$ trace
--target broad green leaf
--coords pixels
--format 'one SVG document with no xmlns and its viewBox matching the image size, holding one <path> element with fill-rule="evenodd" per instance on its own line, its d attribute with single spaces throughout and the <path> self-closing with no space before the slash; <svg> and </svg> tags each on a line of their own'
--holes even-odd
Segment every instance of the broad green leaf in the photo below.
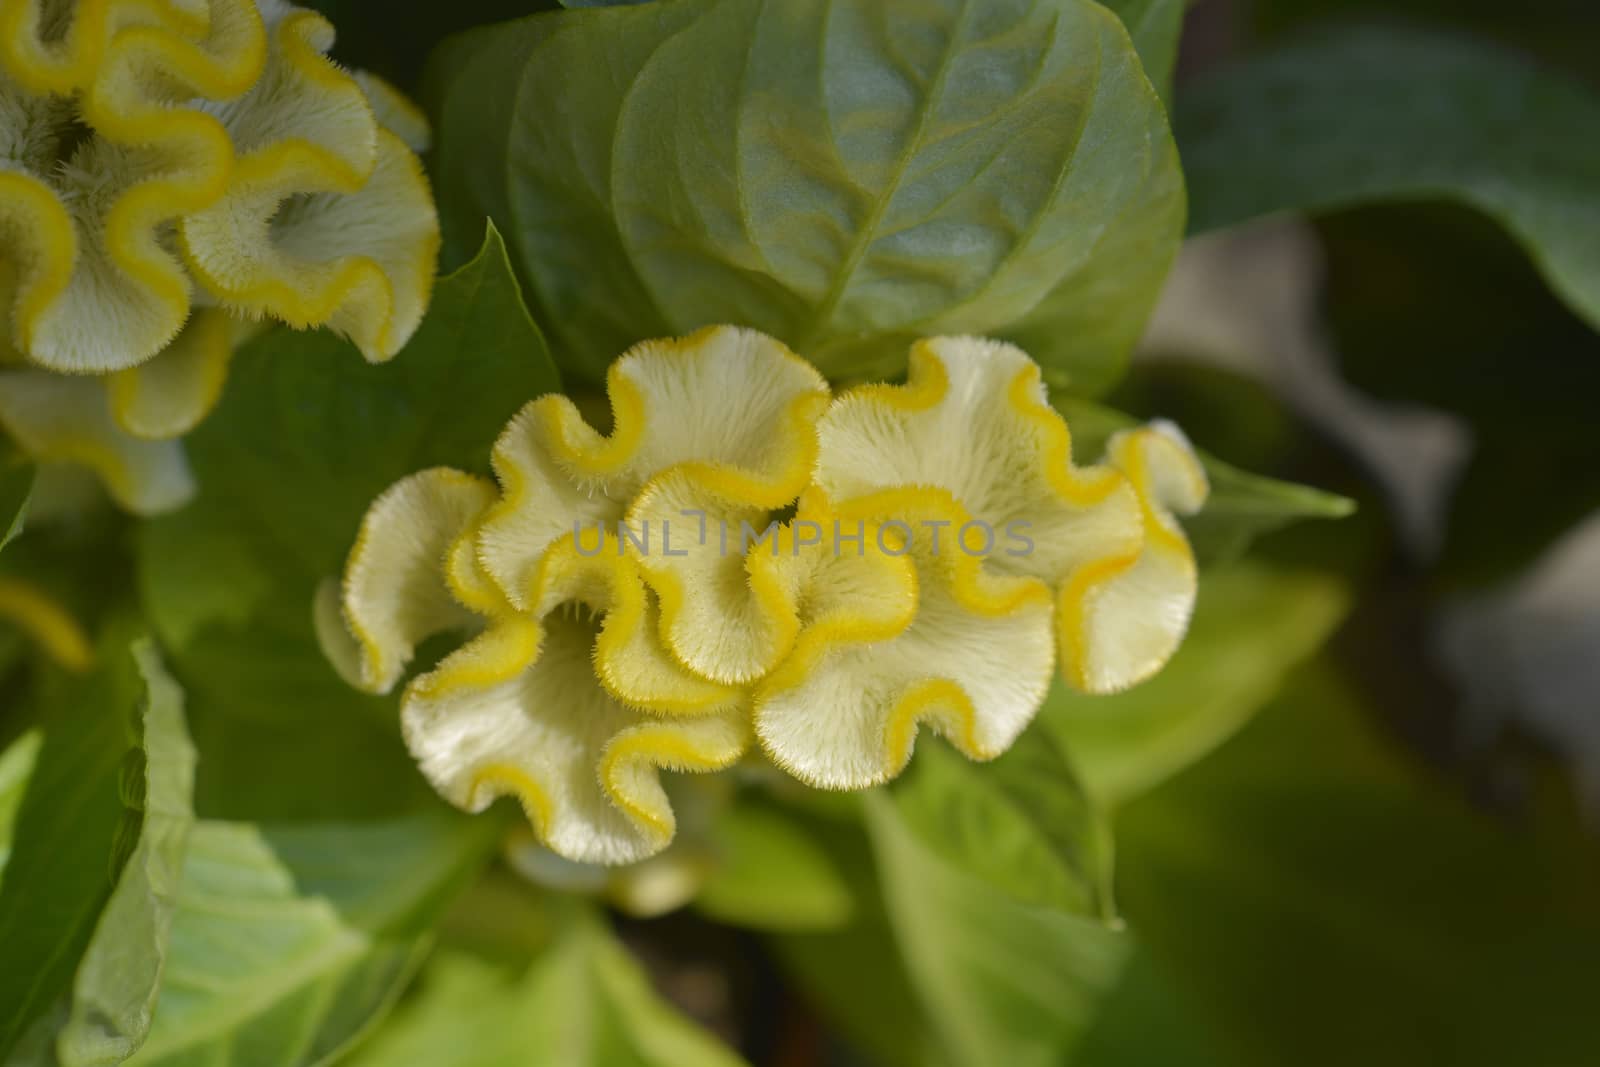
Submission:
<svg viewBox="0 0 1600 1067">
<path fill-rule="evenodd" d="M 1147 74 L 1164 99 L 1170 102 L 1172 83 L 1187 0 L 1099 0 L 1102 4 L 1113 11 L 1122 19 L 1138 51 Z"/>
<path fill-rule="evenodd" d="M 9 856 L 0 881 L 0 944 L 4 944 L 6 966 L 0 969 L 0 1063 L 15 1054 L 24 1040 L 29 1049 L 45 1048 L 58 1022 L 53 1016 L 67 998 L 77 968 L 140 828 L 138 801 L 144 785 L 130 759 L 139 745 L 134 720 L 143 686 L 133 658 L 126 653 L 131 630 L 118 626 L 98 647 L 99 670 L 71 679 L 48 676 L 39 695 L 42 736 L 12 822 Z"/>
<path fill-rule="evenodd" d="M 526 312 L 499 238 L 492 231 L 475 261 L 439 282 L 428 316 L 412 342 L 388 364 L 369 366 L 349 344 L 328 333 L 270 332 L 238 353 L 222 405 L 189 440 L 201 493 L 188 509 L 145 525 L 139 545 L 140 581 L 153 619 L 173 654 L 173 669 L 189 694 L 192 730 L 201 755 L 197 803 L 204 816 L 246 819 L 390 815 L 413 807 L 428 791 L 400 744 L 392 702 L 359 695 L 341 681 L 319 651 L 311 619 L 317 584 L 341 571 L 360 519 L 371 500 L 397 478 L 440 463 L 484 472 L 490 447 L 503 425 L 525 402 L 559 384 L 540 334 Z"/>
<path fill-rule="evenodd" d="M 853 907 L 851 891 L 833 862 L 803 824 L 778 809 L 746 797 L 721 811 L 711 829 L 714 868 L 694 901 L 698 909 L 714 919 L 735 925 L 778 931 L 837 928 L 849 920 Z"/>
<path fill-rule="evenodd" d="M 0 978 L 0 1062 L 70 1066 L 119 1063 L 139 1044 L 148 1028 L 189 824 L 194 756 L 183 723 L 183 698 L 147 639 L 128 644 L 129 628 L 123 623 L 109 629 L 98 651 L 98 670 L 67 682 L 49 675 L 42 681 L 43 722 L 0 755 L 0 936 L 5 937 L 7 966 Z"/>
<path fill-rule="evenodd" d="M 430 813 L 375 823 L 304 823 L 272 825 L 203 821 L 191 838 L 154 1025 L 142 1050 L 128 1063 L 141 1067 L 226 1063 L 240 1067 L 290 1067 L 327 1062 L 353 1043 L 390 1006 L 425 954 L 429 941 L 426 930 L 446 900 L 481 863 L 496 840 L 497 822 Z"/>
<path fill-rule="evenodd" d="M 1600 950 L 1600 859 L 1592 838 L 1534 816 L 1503 823 L 1470 809 L 1464 797 L 1404 751 L 1330 668 L 1319 664 L 1298 675 L 1279 700 L 1220 751 L 1127 807 L 1117 818 L 1120 899 L 1129 923 L 1208 1016 L 1247 1043 L 1258 1066 L 1344 1067 L 1578 1065 L 1594 1058 L 1593 973 Z"/>
<path fill-rule="evenodd" d="M 1519 240 L 1562 298 L 1591 324 L 1600 328 L 1600 203 L 1592 193 L 1600 183 L 1600 140 L 1579 133 L 1600 128 L 1600 95 L 1574 79 L 1465 38 L 1387 26 L 1326 32 L 1270 51 L 1186 88 L 1175 116 L 1193 202 L 1191 226 L 1197 233 L 1286 209 L 1319 210 L 1381 200 L 1457 200 L 1488 214 Z"/>
<path fill-rule="evenodd" d="M 683 0 L 540 16 L 473 34 L 446 47 L 438 63 L 444 94 L 439 183 L 460 227 L 487 213 L 501 220 L 566 367 L 593 381 L 630 342 L 731 321 L 772 332 L 836 378 L 891 374 L 903 366 L 909 341 L 931 333 L 992 333 L 1021 342 L 1056 379 L 1086 393 L 1105 388 L 1120 372 L 1175 251 L 1184 213 L 1182 181 L 1163 111 L 1119 20 L 1090 0 L 972 0 L 885 9 L 867 0 Z"/>
<path fill-rule="evenodd" d="M 1214 750 L 1273 697 L 1291 670 L 1320 647 L 1347 612 L 1349 597 L 1343 581 L 1324 573 L 1283 569 L 1261 562 L 1244 562 L 1202 573 L 1195 615 L 1188 635 L 1171 662 L 1152 679 L 1126 692 L 1110 696 L 1085 697 L 1057 684 L 1033 728 L 1055 736 L 1071 756 L 1097 802 L 1113 807 L 1137 796 Z"/>
<path fill-rule="evenodd" d="M 4 549 L 23 529 L 28 502 L 34 484 L 35 468 L 30 465 L 0 467 L 0 527 L 0 550 Z"/>
<path fill-rule="evenodd" d="M 1347 497 L 1246 472 L 1200 450 L 1199 455 L 1212 490 L 1202 513 L 1183 520 L 1198 560 L 1205 566 L 1237 560 L 1257 538 L 1300 521 L 1339 519 L 1355 513 L 1355 503 Z M 1080 462 L 1092 462 L 1100 457 L 1106 440 L 1116 431 L 1136 425 L 1136 420 L 1110 408 L 1057 393 L 1052 399 L 1071 429 L 1075 454 Z"/>
<path fill-rule="evenodd" d="M 1000 758 L 985 764 L 972 763 L 944 745 L 924 745 L 909 773 L 898 780 L 891 792 L 902 820 L 920 839 L 922 844 L 947 862 L 1023 902 L 1095 919 L 1110 919 L 1114 913 L 1111 888 L 1112 860 L 1110 832 L 1087 796 L 1059 738 L 1046 730 L 1030 729 Z"/>
<path fill-rule="evenodd" d="M 74 981 L 68 1022 L 56 1041 L 56 1056 L 62 1067 L 121 1063 L 140 1046 L 149 1030 L 164 963 L 186 849 L 194 819 L 192 802 L 195 754 L 184 723 L 183 694 L 165 670 L 152 643 L 143 640 L 132 649 L 146 687 L 139 754 L 132 766 L 142 770 L 142 781 L 135 780 L 135 801 L 141 810 L 138 840 L 99 919 Z"/>
<path fill-rule="evenodd" d="M 881 790 L 866 795 L 867 822 L 878 864 L 886 908 L 902 955 L 923 1004 L 926 1023 L 940 1036 L 947 1059 L 958 1065 L 1023 1067 L 1077 1063 L 1085 1065 L 1176 1063 L 1208 1066 L 1214 1062 L 1209 1037 L 1194 1027 L 1186 1009 L 1155 979 L 1131 934 L 1049 908 L 1026 905 L 994 892 L 988 881 L 944 863 L 903 820 L 895 803 Z M 1130 1025 L 1128 1000 L 1140 1005 L 1143 1025 Z M 1108 1041 L 1106 1030 L 1116 1030 L 1119 1040 Z"/>
<path fill-rule="evenodd" d="M 353 1067 L 502 1067 L 514 1064 L 558 1064 L 562 1067 L 736 1067 L 741 1060 L 659 998 L 644 973 L 597 915 L 569 904 L 570 912 L 550 947 L 522 968 L 508 967 L 457 951 L 441 951 L 421 973 L 417 995 L 350 1061 Z"/>
</svg>

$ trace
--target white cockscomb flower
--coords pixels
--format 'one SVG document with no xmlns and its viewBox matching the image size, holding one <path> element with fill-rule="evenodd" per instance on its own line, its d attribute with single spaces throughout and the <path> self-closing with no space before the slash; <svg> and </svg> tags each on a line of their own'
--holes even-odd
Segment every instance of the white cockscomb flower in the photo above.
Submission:
<svg viewBox="0 0 1600 1067">
<path fill-rule="evenodd" d="M 437 216 L 415 151 L 425 147 L 426 123 L 398 94 L 371 76 L 349 74 L 327 58 L 334 28 L 318 14 L 275 0 L 201 0 L 155 5 L 138 0 L 22 0 L 0 5 L 0 427 L 38 461 L 88 465 L 126 509 L 149 513 L 177 506 L 193 489 L 178 438 L 199 422 L 219 398 L 233 346 L 261 319 L 276 319 L 298 327 L 331 326 L 350 337 L 370 361 L 393 357 L 415 330 L 428 303 L 438 246 Z"/>
</svg>

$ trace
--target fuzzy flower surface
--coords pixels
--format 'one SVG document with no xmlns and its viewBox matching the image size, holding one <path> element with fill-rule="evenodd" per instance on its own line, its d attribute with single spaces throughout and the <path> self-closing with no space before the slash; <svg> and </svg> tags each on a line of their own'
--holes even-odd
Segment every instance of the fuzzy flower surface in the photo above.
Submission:
<svg viewBox="0 0 1600 1067">
<path fill-rule="evenodd" d="M 1003 753 L 1037 713 L 1056 670 L 1083 692 L 1115 692 L 1156 672 L 1182 640 L 1195 597 L 1195 565 L 1176 515 L 1197 510 L 1207 496 L 1204 474 L 1181 432 L 1162 423 L 1116 435 L 1101 465 L 1074 466 L 1067 424 L 1048 406 L 1038 367 L 1016 347 L 973 338 L 933 338 L 915 346 L 907 384 L 862 386 L 834 397 L 817 371 L 769 336 L 718 326 L 683 339 L 636 345 L 609 372 L 612 427 L 602 435 L 561 395 L 537 398 L 509 423 L 492 452 L 493 481 L 438 468 L 404 478 L 371 505 L 340 583 L 327 583 L 316 609 L 328 656 L 352 684 L 380 693 L 399 685 L 421 641 L 446 630 L 467 634 L 464 644 L 404 688 L 402 731 L 424 774 L 449 801 L 475 812 L 502 794 L 519 798 L 540 840 L 560 856 L 583 863 L 631 863 L 661 851 L 676 825 L 660 772 L 705 773 L 727 768 L 757 747 L 775 764 L 814 787 L 859 790 L 902 771 L 923 725 L 975 760 Z"/>
<path fill-rule="evenodd" d="M 232 349 L 263 319 L 298 327 L 329 326 L 348 336 L 372 362 L 390 358 L 410 339 L 429 301 L 438 243 L 437 215 L 418 158 L 428 136 L 426 122 L 399 94 L 374 77 L 346 72 L 327 57 L 335 31 L 322 16 L 277 0 L 8 0 L 0 4 L 0 428 L 39 461 L 89 466 L 121 505 L 139 513 L 178 505 L 193 488 L 177 438 L 201 420 L 219 398 Z"/>
</svg>

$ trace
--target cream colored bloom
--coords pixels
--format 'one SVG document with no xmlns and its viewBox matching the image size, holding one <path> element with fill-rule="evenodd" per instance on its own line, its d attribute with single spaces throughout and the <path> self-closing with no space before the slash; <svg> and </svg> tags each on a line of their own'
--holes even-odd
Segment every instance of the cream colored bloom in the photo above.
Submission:
<svg viewBox="0 0 1600 1067">
<path fill-rule="evenodd" d="M 759 686 L 753 711 L 756 734 L 773 760 L 806 782 L 829 788 L 862 788 L 896 775 L 909 760 L 916 732 L 925 723 L 971 759 L 990 759 L 1005 751 L 1042 705 L 1057 658 L 1066 680 L 1088 693 L 1110 692 L 1137 683 L 1165 662 L 1186 629 L 1195 591 L 1193 557 L 1170 511 L 1191 512 L 1205 500 L 1205 477 L 1182 437 L 1159 430 L 1138 430 L 1111 443 L 1108 466 L 1075 468 L 1067 425 L 1048 404 L 1037 365 L 1012 345 L 970 338 L 935 338 L 913 347 L 908 385 L 861 387 L 841 396 L 822 419 L 815 488 L 831 514 L 908 529 L 918 591 L 915 610 L 899 623 L 887 613 L 873 625 L 814 624 L 800 635 L 794 655 Z M 871 610 L 874 602 L 854 602 L 857 614 Z"/>
<path fill-rule="evenodd" d="M 38 459 L 90 465 L 126 508 L 153 512 L 178 504 L 190 489 L 182 452 L 167 441 L 191 429 L 217 401 L 239 321 L 275 318 L 299 327 L 328 325 L 346 334 L 375 362 L 393 356 L 418 326 L 430 292 L 439 236 L 431 197 L 412 147 L 400 138 L 426 135 L 419 115 L 374 78 L 350 76 L 326 58 L 334 30 L 321 16 L 276 0 L 197 0 L 156 6 L 140 0 L 20 0 L 0 4 L 0 369 L 0 426 Z"/>
<path fill-rule="evenodd" d="M 454 471 L 426 471 L 396 484 L 369 512 L 349 562 L 339 603 L 322 605 L 323 638 L 347 676 L 369 690 L 384 691 L 399 681 L 418 643 L 440 629 L 465 628 L 477 635 L 407 687 L 401 708 L 405 738 L 425 774 L 448 800 L 476 811 L 501 794 L 517 796 L 544 844 L 571 861 L 630 863 L 665 848 L 676 824 L 658 773 L 717 770 L 739 759 L 749 744 L 748 691 L 725 680 L 747 663 L 749 640 L 728 646 L 724 663 L 708 645 L 691 647 L 706 669 L 695 672 L 673 643 L 684 613 L 702 610 L 683 580 L 649 565 L 649 552 L 614 525 L 668 481 L 701 510 L 779 509 L 792 502 L 808 480 L 815 452 L 814 422 L 829 395 L 820 375 L 769 337 L 718 327 L 678 342 L 645 343 L 618 360 L 609 378 L 614 427 L 601 436 L 560 395 L 537 399 L 511 422 L 492 452 L 499 487 Z"/>
<path fill-rule="evenodd" d="M 719 770 L 741 757 L 753 732 L 772 761 L 812 786 L 863 789 L 901 771 L 924 724 L 975 760 L 1003 753 L 1038 712 L 1056 668 L 1089 693 L 1121 689 L 1160 667 L 1182 637 L 1194 595 L 1194 563 L 1173 513 L 1192 511 L 1205 499 L 1205 479 L 1182 435 L 1160 425 L 1117 436 L 1102 467 L 1074 467 L 1066 424 L 1046 403 L 1038 368 L 1015 347 L 967 338 L 936 338 L 915 348 L 909 385 L 860 387 L 832 401 L 817 372 L 770 337 L 722 326 L 676 341 L 646 342 L 622 357 L 608 375 L 614 426 L 602 436 L 560 395 L 536 399 L 508 425 L 491 454 L 498 485 L 454 471 L 424 471 L 395 485 L 370 508 L 339 591 L 329 586 L 318 615 L 329 655 L 353 683 L 380 693 L 399 683 L 421 641 L 450 628 L 476 635 L 407 688 L 401 707 L 405 737 L 424 773 L 452 803 L 478 811 L 499 793 L 519 796 L 542 842 L 569 861 L 630 863 L 664 848 L 675 824 L 658 772 Z"/>
</svg>

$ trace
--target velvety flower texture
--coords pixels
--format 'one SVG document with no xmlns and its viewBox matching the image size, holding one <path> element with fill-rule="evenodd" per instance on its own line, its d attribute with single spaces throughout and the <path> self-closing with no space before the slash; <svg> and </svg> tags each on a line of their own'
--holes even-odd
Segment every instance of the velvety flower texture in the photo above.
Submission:
<svg viewBox="0 0 1600 1067">
<path fill-rule="evenodd" d="M 0 3 L 0 426 L 35 459 L 90 466 L 123 507 L 147 513 L 180 504 L 192 487 L 177 438 L 200 420 L 219 397 L 233 345 L 260 319 L 276 319 L 300 327 L 328 325 L 350 337 L 370 361 L 393 356 L 416 329 L 429 299 L 438 245 L 437 215 L 415 151 L 426 145 L 427 123 L 402 97 L 373 77 L 345 72 L 327 58 L 334 28 L 318 14 L 275 0 L 5 0 Z"/>
<path fill-rule="evenodd" d="M 561 395 L 535 399 L 509 424 L 492 452 L 495 483 L 445 468 L 419 472 L 393 486 L 370 507 L 340 587 L 329 583 L 318 605 L 319 632 L 332 660 L 353 684 L 380 693 L 399 683 L 420 641 L 448 629 L 473 636 L 407 687 L 401 704 L 405 739 L 425 774 L 453 804 L 479 811 L 502 793 L 518 796 L 543 842 L 576 862 L 630 863 L 661 850 L 675 832 L 659 771 L 708 772 L 732 765 L 754 745 L 795 777 L 821 788 L 862 789 L 900 773 L 924 724 L 975 760 L 1003 753 L 1040 708 L 1057 664 L 1068 682 L 1090 694 L 1119 690 L 1157 671 L 1182 640 L 1195 596 L 1195 564 L 1175 515 L 1199 509 L 1208 491 L 1202 469 L 1180 432 L 1160 424 L 1116 435 L 1101 466 L 1074 467 L 1067 424 L 1048 406 L 1037 366 L 1014 346 L 972 338 L 933 338 L 915 346 L 907 385 L 858 387 L 834 398 L 816 371 L 769 336 L 721 326 L 675 341 L 646 342 L 622 356 L 608 377 L 613 426 L 602 436 Z"/>
</svg>

